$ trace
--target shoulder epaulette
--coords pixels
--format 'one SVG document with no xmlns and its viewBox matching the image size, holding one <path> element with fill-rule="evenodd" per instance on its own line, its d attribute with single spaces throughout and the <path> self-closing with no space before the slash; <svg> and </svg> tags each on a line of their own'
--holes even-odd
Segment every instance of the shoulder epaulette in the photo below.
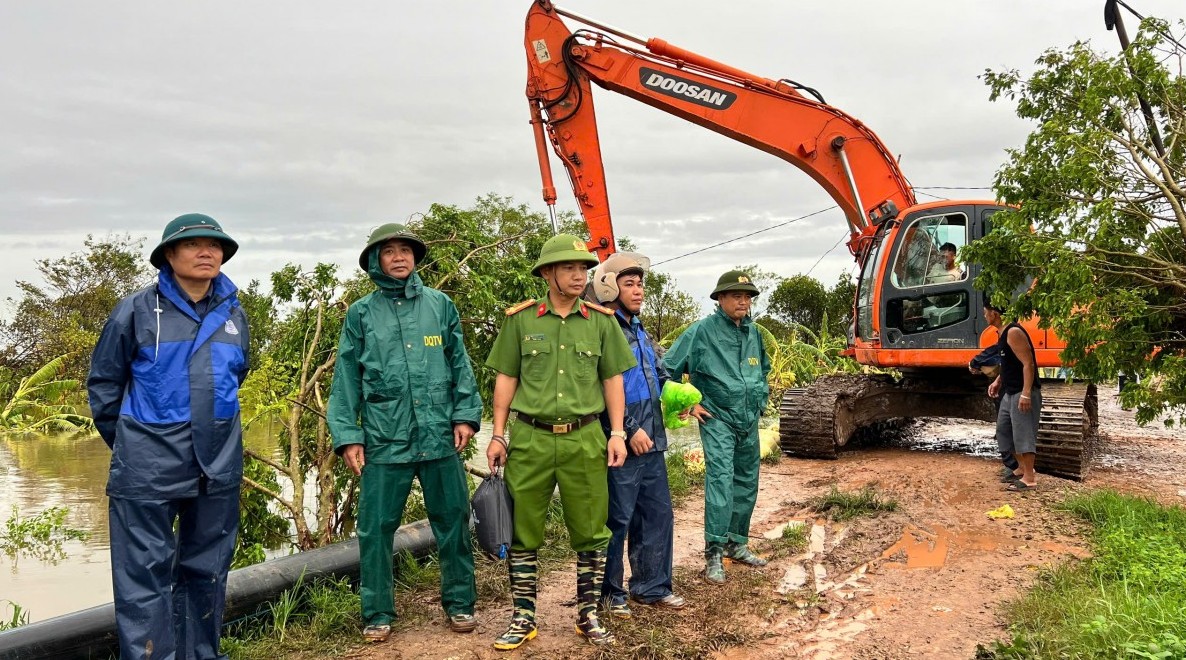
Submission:
<svg viewBox="0 0 1186 660">
<path fill-rule="evenodd" d="M 535 304 L 536 300 L 534 299 L 528 299 L 510 307 L 505 310 L 505 314 L 509 316 L 513 315 L 530 307 Z"/>
<path fill-rule="evenodd" d="M 607 315 L 614 315 L 614 310 L 591 302 L 587 302 L 583 303 L 588 307 L 592 309 Z"/>
</svg>

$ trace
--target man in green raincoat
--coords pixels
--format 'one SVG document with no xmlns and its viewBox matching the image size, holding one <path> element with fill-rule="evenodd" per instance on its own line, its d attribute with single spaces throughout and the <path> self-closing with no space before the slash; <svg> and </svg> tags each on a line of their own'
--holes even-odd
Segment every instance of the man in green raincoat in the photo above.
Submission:
<svg viewBox="0 0 1186 660">
<path fill-rule="evenodd" d="M 400 523 L 413 478 L 418 478 L 441 562 L 441 600 L 453 632 L 471 632 L 477 625 L 473 615 L 476 592 L 470 534 L 467 481 L 459 455 L 479 427 L 482 409 L 456 306 L 446 294 L 426 286 L 414 269 L 427 256 L 426 244 L 400 224 L 386 224 L 372 232 L 358 262 L 379 288 L 350 306 L 343 324 L 327 415 L 335 449 L 355 474 L 362 474 L 358 517 L 362 611 L 367 641 L 386 641 L 394 619 L 392 538 Z"/>
<path fill-rule="evenodd" d="M 766 562 L 752 553 L 747 546 L 751 517 L 757 498 L 760 456 L 758 422 L 770 396 L 767 377 L 771 367 L 759 330 L 749 316 L 752 299 L 760 292 L 745 272 L 735 270 L 723 273 L 710 297 L 719 303 L 713 314 L 690 325 L 679 337 L 663 359 L 671 375 L 689 374 L 691 383 L 703 394 L 702 402 L 693 407 L 692 414 L 698 419 L 706 469 L 705 500 L 706 581 L 718 584 L 726 581 L 722 557 L 752 566 L 763 566 Z"/>
</svg>

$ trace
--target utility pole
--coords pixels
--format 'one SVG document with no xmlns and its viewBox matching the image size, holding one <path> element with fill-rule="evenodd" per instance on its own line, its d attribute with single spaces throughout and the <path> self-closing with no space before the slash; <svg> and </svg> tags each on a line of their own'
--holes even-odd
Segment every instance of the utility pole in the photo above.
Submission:
<svg viewBox="0 0 1186 660">
<path fill-rule="evenodd" d="M 1133 79 L 1137 80 L 1136 73 L 1129 58 L 1128 51 L 1130 44 L 1121 16 L 1118 11 L 1117 4 L 1125 4 L 1119 0 L 1105 0 L 1104 18 L 1106 28 L 1110 31 L 1114 29 L 1117 33 L 1128 68 Z M 1150 136 L 1158 156 L 1164 158 L 1165 150 L 1151 106 L 1138 90 L 1137 97 L 1145 118 Z M 1131 9 L 1124 5 L 1126 9 Z"/>
</svg>

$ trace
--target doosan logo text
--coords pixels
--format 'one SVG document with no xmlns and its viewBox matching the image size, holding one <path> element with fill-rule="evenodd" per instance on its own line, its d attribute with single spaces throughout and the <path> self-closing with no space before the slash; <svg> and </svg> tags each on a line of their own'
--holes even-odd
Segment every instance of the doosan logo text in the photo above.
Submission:
<svg viewBox="0 0 1186 660">
<path fill-rule="evenodd" d="M 664 95 L 689 101 L 698 105 L 715 109 L 726 109 L 730 107 L 737 97 L 734 93 L 712 87 L 699 82 L 667 74 L 642 66 L 639 70 L 640 81 L 643 86 Z"/>
</svg>

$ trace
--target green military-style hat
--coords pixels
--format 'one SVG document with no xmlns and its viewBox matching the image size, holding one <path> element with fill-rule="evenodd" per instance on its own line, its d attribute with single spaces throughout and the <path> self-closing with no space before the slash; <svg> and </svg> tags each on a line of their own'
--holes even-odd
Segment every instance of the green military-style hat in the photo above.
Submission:
<svg viewBox="0 0 1186 660">
<path fill-rule="evenodd" d="M 360 268 L 364 271 L 368 271 L 368 254 L 373 247 L 383 244 L 392 239 L 397 239 L 409 243 L 413 251 L 415 262 L 418 266 L 422 262 L 427 253 L 427 246 L 419 237 L 405 226 L 398 223 L 387 223 L 377 228 L 370 234 L 365 247 L 360 254 L 359 259 Z"/>
<path fill-rule="evenodd" d="M 753 284 L 751 278 L 746 272 L 739 270 L 732 270 L 725 273 L 719 277 L 716 287 L 709 297 L 715 301 L 721 293 L 733 291 L 739 291 L 748 292 L 756 296 L 760 293 L 759 289 Z"/>
<path fill-rule="evenodd" d="M 219 223 L 208 215 L 197 213 L 190 213 L 178 217 L 168 223 L 163 232 L 161 241 L 154 249 L 150 255 L 150 263 L 159 270 L 166 264 L 165 250 L 168 245 L 184 239 L 205 237 L 217 239 L 222 244 L 223 250 L 222 263 L 228 262 L 237 251 L 239 245 L 224 232 Z"/>
<path fill-rule="evenodd" d="M 547 241 L 541 249 L 539 257 L 532 270 L 533 275 L 540 276 L 540 269 L 547 265 L 565 262 L 584 262 L 593 265 L 600 263 L 598 258 L 588 250 L 585 241 L 574 235 L 568 234 L 558 234 Z"/>
</svg>

